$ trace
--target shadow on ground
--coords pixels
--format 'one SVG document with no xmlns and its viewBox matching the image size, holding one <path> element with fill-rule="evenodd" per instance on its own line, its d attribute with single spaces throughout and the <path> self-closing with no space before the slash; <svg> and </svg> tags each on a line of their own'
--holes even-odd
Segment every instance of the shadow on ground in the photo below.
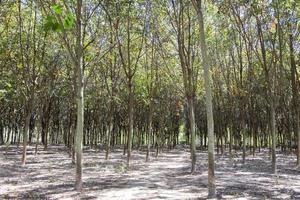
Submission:
<svg viewBox="0 0 300 200">
<path fill-rule="evenodd" d="M 16 146 L 0 147 L 0 199 L 120 199 L 205 199 L 207 195 L 207 156 L 205 151 L 197 152 L 197 171 L 194 175 L 190 174 L 190 167 L 189 152 L 184 149 L 165 150 L 157 159 L 153 157 L 149 163 L 145 163 L 145 153 L 134 151 L 130 169 L 127 170 L 125 162 L 126 158 L 122 154 L 122 148 L 116 149 L 111 153 L 109 161 L 104 160 L 104 150 L 85 149 L 84 154 L 84 168 L 83 173 L 84 189 L 81 194 L 73 190 L 75 169 L 71 162 L 67 149 L 63 146 L 50 146 L 47 151 L 40 150 L 38 155 L 34 155 L 33 147 L 28 147 L 28 161 L 25 167 L 20 166 L 21 150 Z M 263 151 L 254 156 L 248 156 L 245 165 L 241 164 L 241 155 L 231 156 L 227 154 L 216 156 L 216 174 L 218 199 L 300 199 L 300 171 L 294 168 L 295 164 L 295 156 L 278 154 L 278 175 L 272 175 L 267 151 Z"/>
</svg>

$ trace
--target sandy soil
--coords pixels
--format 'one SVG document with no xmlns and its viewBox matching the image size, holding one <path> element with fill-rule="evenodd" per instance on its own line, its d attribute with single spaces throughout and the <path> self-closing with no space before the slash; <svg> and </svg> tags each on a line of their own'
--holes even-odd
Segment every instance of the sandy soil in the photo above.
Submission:
<svg viewBox="0 0 300 200">
<path fill-rule="evenodd" d="M 197 171 L 194 175 L 190 174 L 190 162 L 188 148 L 179 148 L 162 152 L 157 159 L 152 157 L 149 163 L 144 163 L 145 157 L 143 152 L 134 151 L 130 169 L 126 170 L 125 159 L 121 149 L 113 150 L 109 161 L 105 161 L 103 150 L 85 149 L 84 154 L 84 166 L 83 173 L 84 189 L 81 195 L 73 190 L 75 169 L 64 146 L 52 146 L 46 151 L 40 150 L 39 155 L 34 155 L 33 147 L 29 147 L 28 160 L 26 167 L 20 166 L 21 154 L 21 149 L 11 145 L 5 153 L 5 147 L 1 146 L 0 151 L 0 199 L 125 199 L 206 199 L 207 193 L 207 156 L 205 151 L 197 151 Z M 300 199 L 300 170 L 295 168 L 296 157 L 292 155 L 285 155 L 278 153 L 278 175 L 271 175 L 271 165 L 267 151 L 256 154 L 255 158 L 251 155 L 247 156 L 246 164 L 242 166 L 241 155 L 230 157 L 226 154 L 222 156 L 216 156 L 216 171 L 217 199 Z"/>
</svg>

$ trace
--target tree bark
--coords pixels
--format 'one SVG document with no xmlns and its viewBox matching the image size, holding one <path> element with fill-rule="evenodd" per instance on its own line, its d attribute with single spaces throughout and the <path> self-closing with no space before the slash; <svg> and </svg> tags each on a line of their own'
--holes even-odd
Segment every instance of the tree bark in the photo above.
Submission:
<svg viewBox="0 0 300 200">
<path fill-rule="evenodd" d="M 132 84 L 132 80 L 130 77 L 128 85 L 129 95 L 128 114 L 129 112 L 129 128 L 128 132 L 127 147 L 127 165 L 129 168 L 130 163 L 131 153 L 132 144 L 133 130 L 133 99 Z"/>
<path fill-rule="evenodd" d="M 111 136 L 113 131 L 113 107 L 111 102 L 109 117 L 109 126 L 107 131 L 105 132 L 107 133 L 106 138 L 106 147 L 105 160 L 108 160 L 109 159 L 110 147 Z M 111 100 L 112 101 L 113 101 L 113 96 Z"/>
<path fill-rule="evenodd" d="M 276 128 L 275 111 L 274 105 L 273 98 L 270 103 L 270 118 L 271 130 L 271 134 L 272 140 L 271 138 L 272 144 L 272 162 L 272 173 L 275 174 L 277 173 L 276 158 Z"/>
<path fill-rule="evenodd" d="M 35 155 L 37 155 L 38 149 L 38 145 L 40 138 L 41 124 L 40 119 L 38 119 L 39 121 L 37 123 L 37 131 L 36 129 L 37 135 L 36 133 L 37 136 L 35 148 Z"/>
<path fill-rule="evenodd" d="M 149 158 L 151 143 L 152 129 L 152 125 L 153 109 L 153 104 L 151 100 L 149 107 L 148 125 L 148 130 L 147 145 L 146 160 L 147 163 L 150 159 Z"/>
<path fill-rule="evenodd" d="M 275 89 L 276 89 L 274 84 L 275 80 L 274 81 L 275 77 L 274 73 L 275 69 L 274 68 L 272 72 L 272 66 L 275 66 L 276 63 L 273 63 L 275 59 L 273 59 L 271 61 L 270 67 L 268 68 L 267 58 L 267 54 L 265 46 L 262 27 L 259 19 L 258 17 L 256 18 L 258 33 L 261 48 L 262 58 L 261 64 L 264 69 L 265 73 L 265 78 L 267 85 L 267 92 L 269 107 L 269 112 L 270 116 L 269 119 L 270 123 L 271 139 L 272 143 L 270 146 L 270 152 L 272 156 L 272 173 L 276 174 L 276 144 L 276 118 L 275 120 L 276 114 L 276 104 L 275 97 L 276 99 Z M 273 45 L 272 59 L 273 58 L 274 58 L 275 50 Z"/>
<path fill-rule="evenodd" d="M 214 133 L 214 128 L 213 113 L 212 100 L 211 79 L 212 81 L 210 70 L 210 66 L 209 58 L 207 54 L 207 49 L 206 45 L 204 27 L 204 23 L 202 9 L 202 4 L 201 0 L 193 0 L 193 3 L 195 8 L 197 12 L 199 26 L 200 38 L 200 47 L 202 56 L 202 60 L 204 71 L 204 80 L 205 88 L 206 106 L 207 120 L 208 142 L 208 197 L 210 198 L 214 198 L 216 194 L 215 177 L 215 172 L 214 174 L 215 169 L 214 158 L 214 142 L 215 138 Z"/>
<path fill-rule="evenodd" d="M 76 15 L 76 31 L 77 35 L 76 40 L 76 59 L 75 63 L 76 63 L 75 69 L 77 73 L 77 94 L 76 98 L 77 106 L 77 121 L 76 130 L 75 143 L 76 163 L 76 176 L 75 189 L 78 191 L 82 191 L 82 145 L 83 135 L 84 117 L 84 82 L 83 59 L 82 52 L 83 54 L 81 31 L 81 22 L 82 4 L 82 0 L 77 0 Z"/>
<path fill-rule="evenodd" d="M 242 137 L 243 147 L 243 164 L 245 164 L 246 156 L 246 130 L 242 129 L 242 135 L 243 139 Z"/>
<path fill-rule="evenodd" d="M 191 160 L 191 173 L 194 173 L 195 171 L 196 157 L 196 153 L 195 136 L 195 120 L 194 109 L 194 105 L 193 98 L 191 97 L 189 97 L 188 100 L 189 113 L 190 129 L 191 140 L 190 142 Z"/>
<path fill-rule="evenodd" d="M 25 126 L 23 134 L 23 145 L 22 162 L 23 167 L 26 163 L 27 146 L 28 140 L 29 129 L 30 121 L 32 110 L 33 103 L 34 99 L 34 92 L 32 87 L 31 89 L 30 96 L 28 100 L 27 105 L 25 121 Z"/>
</svg>

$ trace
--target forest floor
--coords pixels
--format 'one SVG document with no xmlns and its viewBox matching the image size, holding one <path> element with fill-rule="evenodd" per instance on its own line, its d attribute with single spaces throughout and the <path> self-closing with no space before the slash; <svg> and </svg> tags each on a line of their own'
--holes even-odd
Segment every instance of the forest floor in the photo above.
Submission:
<svg viewBox="0 0 300 200">
<path fill-rule="evenodd" d="M 133 151 L 131 166 L 127 171 L 125 162 L 127 157 L 123 155 L 121 147 L 112 152 L 108 161 L 104 160 L 104 151 L 89 149 L 84 150 L 84 164 L 83 173 L 84 189 L 81 195 L 74 190 L 75 168 L 65 147 L 61 146 L 50 146 L 47 151 L 43 151 L 41 146 L 38 155 L 34 155 L 34 147 L 30 146 L 28 150 L 27 163 L 25 167 L 21 167 L 21 147 L 9 146 L 6 152 L 6 147 L 0 145 L 0 199 L 126 199 L 205 199 L 207 195 L 207 153 L 203 151 L 197 151 L 197 171 L 194 175 L 190 174 L 190 162 L 188 148 L 177 148 L 173 150 L 166 150 L 161 153 L 158 158 L 151 157 L 151 162 L 145 163 L 145 153 L 140 151 Z M 240 153 L 231 157 L 227 154 L 221 155 L 216 155 L 216 171 L 217 199 L 300 199 L 300 170 L 295 168 L 296 156 L 277 153 L 278 172 L 276 176 L 271 174 L 271 164 L 267 150 L 253 156 L 248 154 L 245 165 L 243 165 Z"/>
</svg>

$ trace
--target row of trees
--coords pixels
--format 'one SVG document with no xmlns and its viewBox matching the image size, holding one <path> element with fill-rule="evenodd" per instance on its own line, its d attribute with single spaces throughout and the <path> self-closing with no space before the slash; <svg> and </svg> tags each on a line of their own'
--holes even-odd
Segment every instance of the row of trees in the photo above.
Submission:
<svg viewBox="0 0 300 200">
<path fill-rule="evenodd" d="M 127 150 L 127 163 L 130 167 L 132 146 L 138 149 L 145 147 L 146 161 L 149 161 L 151 148 L 156 148 L 157 155 L 163 146 L 167 145 L 171 148 L 180 143 L 179 134 L 182 124 L 185 128 L 185 143 L 190 144 L 191 160 L 191 171 L 195 173 L 197 140 L 202 147 L 208 147 L 209 177 L 209 196 L 215 195 L 214 171 L 214 142 L 222 154 L 225 146 L 231 154 L 233 149 L 243 148 L 243 161 L 245 163 L 247 148 L 254 154 L 263 147 L 269 147 L 272 154 L 272 172 L 276 174 L 276 147 L 281 147 L 282 151 L 296 151 L 298 166 L 300 161 L 299 94 L 300 79 L 299 74 L 299 8 L 296 1 L 204 1 L 199 0 L 133 1 L 52 1 L 20 0 L 16 1 L 3 1 L 0 10 L 0 53 L 1 78 L 0 83 L 0 144 L 23 143 L 23 153 L 22 164 L 26 163 L 26 143 L 41 142 L 46 150 L 49 143 L 64 143 L 69 149 L 76 166 L 76 189 L 82 190 L 82 144 L 94 147 L 103 143 L 108 160 L 111 146 L 124 145 L 124 154 Z"/>
</svg>

